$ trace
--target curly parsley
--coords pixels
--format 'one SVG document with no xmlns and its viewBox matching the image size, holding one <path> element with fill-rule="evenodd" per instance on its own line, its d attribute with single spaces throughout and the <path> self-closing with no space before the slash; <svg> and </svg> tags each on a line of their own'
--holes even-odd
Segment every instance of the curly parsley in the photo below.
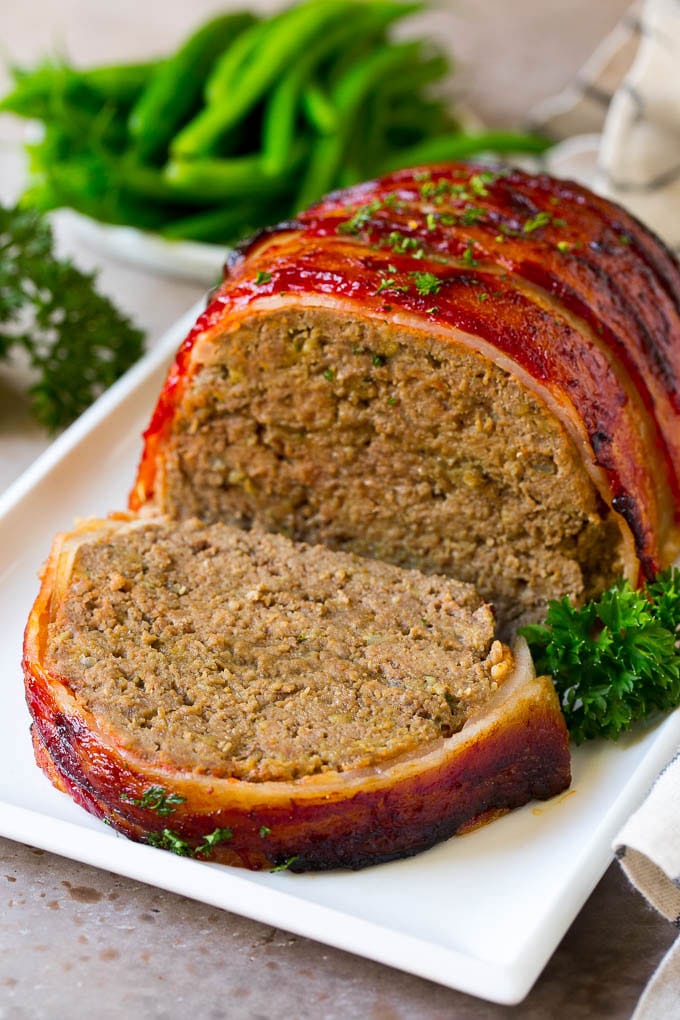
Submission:
<svg viewBox="0 0 680 1020">
<path fill-rule="evenodd" d="M 51 432 L 70 423 L 141 356 L 144 335 L 95 287 L 96 275 L 80 271 L 70 261 L 55 257 L 52 231 L 46 220 L 34 209 L 17 207 L 7 208 L 0 205 L 0 360 L 9 356 L 12 349 L 23 348 L 37 379 L 29 391 L 34 415 Z"/>
<path fill-rule="evenodd" d="M 575 609 L 568 597 L 550 603 L 545 624 L 523 627 L 519 632 L 527 639 L 539 672 L 551 674 L 572 736 L 577 743 L 598 737 L 616 739 L 637 720 L 645 718 L 654 712 L 667 710 L 680 704 L 680 571 L 670 567 L 644 589 L 635 591 L 628 582 L 618 582 L 597 600 Z"/>
</svg>

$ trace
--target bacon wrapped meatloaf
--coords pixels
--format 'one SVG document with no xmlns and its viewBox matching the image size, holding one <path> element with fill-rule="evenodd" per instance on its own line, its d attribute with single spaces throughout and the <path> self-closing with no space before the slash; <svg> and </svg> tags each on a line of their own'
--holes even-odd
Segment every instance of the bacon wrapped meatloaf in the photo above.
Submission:
<svg viewBox="0 0 680 1020">
<path fill-rule="evenodd" d="M 334 194 L 292 222 L 262 232 L 234 254 L 220 289 L 180 350 L 154 414 L 131 503 L 172 515 L 261 526 L 299 539 L 473 582 L 493 604 L 505 628 L 540 616 L 548 599 L 568 594 L 579 600 L 597 595 L 622 573 L 635 582 L 670 562 L 678 551 L 678 481 L 680 469 L 680 270 L 661 242 L 622 209 L 571 183 L 521 172 L 455 164 L 428 170 L 408 170 Z"/>
</svg>

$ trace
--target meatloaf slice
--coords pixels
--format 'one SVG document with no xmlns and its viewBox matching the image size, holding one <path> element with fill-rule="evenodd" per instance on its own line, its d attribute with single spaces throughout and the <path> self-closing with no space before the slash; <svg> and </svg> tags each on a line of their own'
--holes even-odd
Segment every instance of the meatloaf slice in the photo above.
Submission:
<svg viewBox="0 0 680 1020">
<path fill-rule="evenodd" d="M 56 541 L 26 633 L 25 674 L 37 759 L 55 784 L 129 836 L 186 853 L 257 868 L 296 857 L 299 868 L 354 867 L 408 854 L 535 797 L 549 797 L 569 782 L 568 740 L 551 682 L 534 677 L 523 649 L 516 663 L 510 650 L 494 638 L 492 611 L 468 584 L 293 542 L 282 536 L 227 526 L 122 517 L 85 523 Z"/>
<path fill-rule="evenodd" d="M 248 527 L 255 523 L 291 537 L 474 583 L 505 624 L 534 617 L 549 598 L 567 594 L 591 597 L 610 584 L 622 571 L 619 528 L 582 466 L 578 450 L 555 416 L 517 379 L 476 352 L 396 324 L 360 316 L 340 317 L 323 308 L 301 307 L 251 316 L 236 329 L 213 338 L 174 418 L 172 434 L 159 467 L 155 490 L 165 512 L 174 517 L 198 516 Z"/>
</svg>

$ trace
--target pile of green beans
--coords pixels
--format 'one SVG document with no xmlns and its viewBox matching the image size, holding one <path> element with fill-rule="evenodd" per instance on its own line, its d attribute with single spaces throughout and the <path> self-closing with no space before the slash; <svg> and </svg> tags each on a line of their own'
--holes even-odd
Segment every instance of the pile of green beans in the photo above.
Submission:
<svg viewBox="0 0 680 1020">
<path fill-rule="evenodd" d="M 0 110 L 44 122 L 44 138 L 29 147 L 31 183 L 24 199 L 44 210 L 68 206 L 100 220 L 157 231 L 169 238 L 231 243 L 265 223 L 289 217 L 330 190 L 401 167 L 487 153 L 541 151 L 543 140 L 520 134 L 465 134 L 444 99 L 431 92 L 451 71 L 447 59 L 425 40 L 394 41 L 389 37 L 396 22 L 422 9 L 423 3 L 406 0 L 305 0 L 266 19 L 245 10 L 218 15 L 199 27 L 167 58 L 152 62 L 80 70 L 64 64 L 45 64 L 32 71 L 14 71 L 14 90 L 0 102 Z"/>
</svg>

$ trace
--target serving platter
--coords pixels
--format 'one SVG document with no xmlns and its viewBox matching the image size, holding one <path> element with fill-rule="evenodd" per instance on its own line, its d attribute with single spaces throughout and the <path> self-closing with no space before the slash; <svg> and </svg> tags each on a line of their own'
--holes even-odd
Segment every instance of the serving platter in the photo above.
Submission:
<svg viewBox="0 0 680 1020">
<path fill-rule="evenodd" d="M 140 434 L 147 422 L 170 358 L 198 313 L 195 307 L 164 336 L 160 343 L 51 446 L 0 500 L 0 656 L 4 709 L 0 717 L 0 834 L 307 936 L 492 1001 L 513 1004 L 524 998 L 611 859 L 610 843 L 618 828 L 642 799 L 654 777 L 680 743 L 680 711 L 651 727 L 642 727 L 615 745 L 600 743 L 574 750 L 572 789 L 551 802 L 531 804 L 474 833 L 450 840 L 414 858 L 360 871 L 306 875 L 255 873 L 185 859 L 123 839 L 57 792 L 34 764 L 20 669 L 22 630 L 38 586 L 36 575 L 56 531 L 71 525 L 75 517 L 123 509 L 141 449 Z"/>
</svg>

